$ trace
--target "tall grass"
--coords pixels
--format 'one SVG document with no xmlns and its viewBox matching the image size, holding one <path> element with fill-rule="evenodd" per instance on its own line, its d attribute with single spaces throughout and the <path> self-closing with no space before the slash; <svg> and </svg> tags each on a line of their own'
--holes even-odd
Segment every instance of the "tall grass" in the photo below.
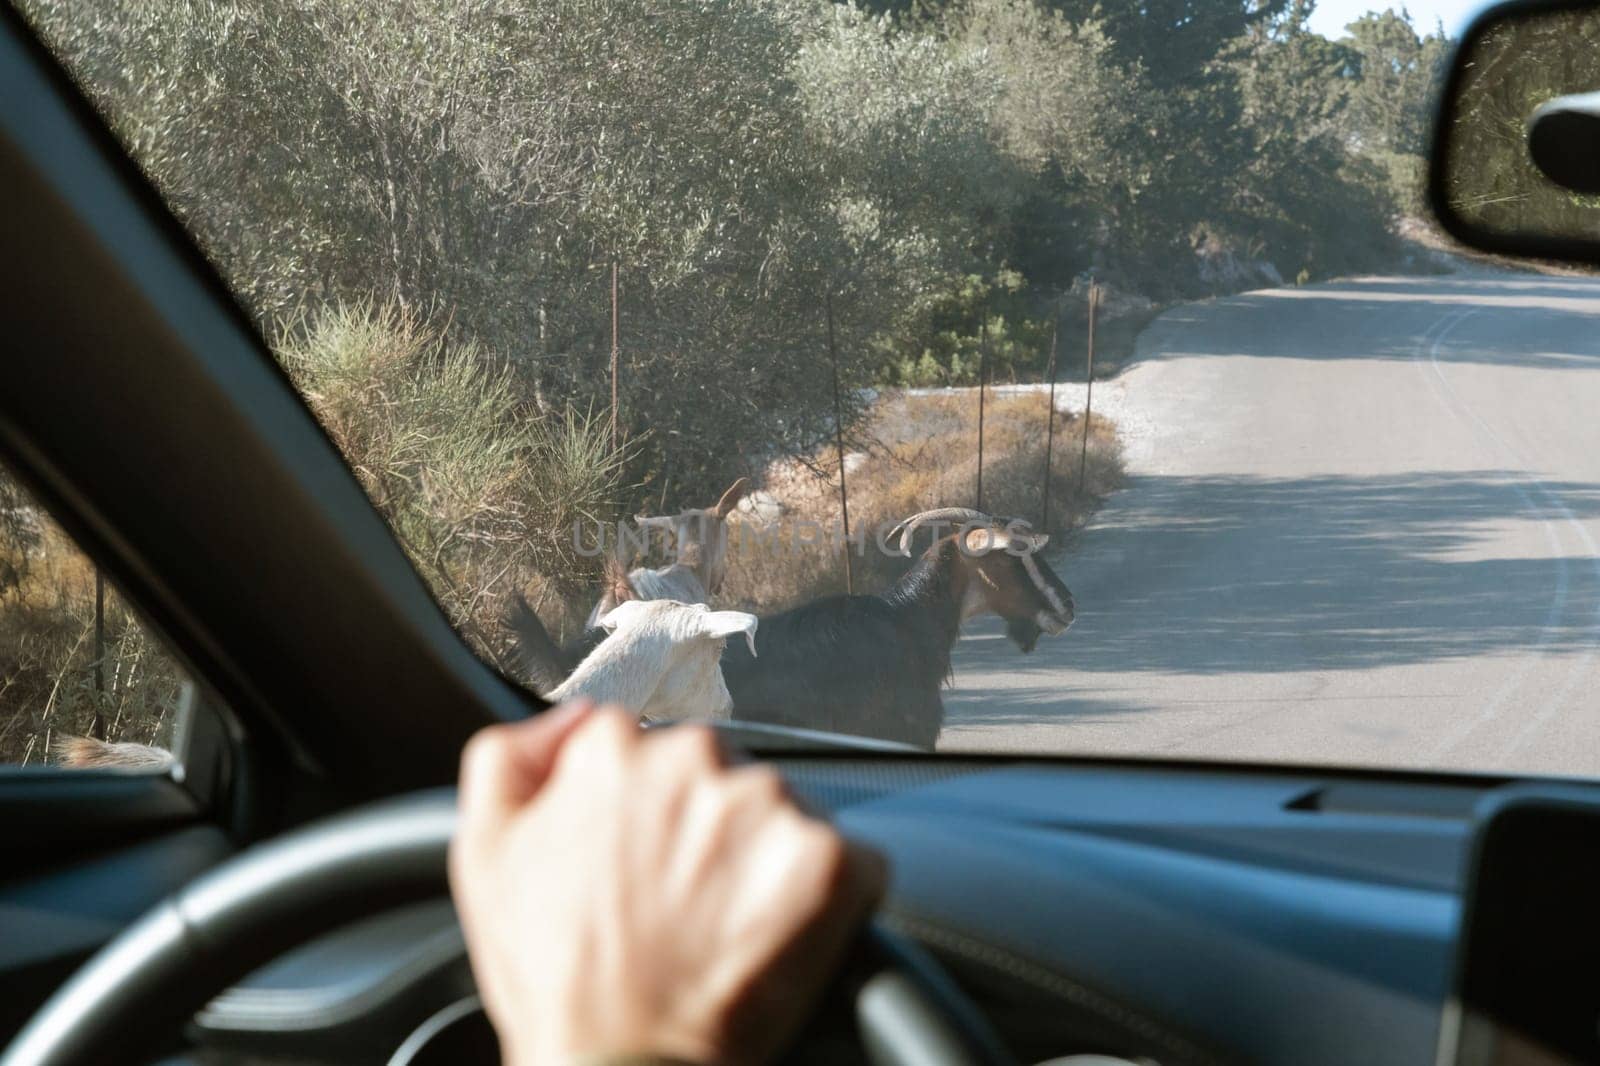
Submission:
<svg viewBox="0 0 1600 1066">
<path fill-rule="evenodd" d="M 510 594 L 531 587 L 537 600 L 567 605 L 595 580 L 599 561 L 581 556 L 572 543 L 574 523 L 613 521 L 623 498 L 627 447 L 612 448 L 607 424 L 597 415 L 571 410 L 544 414 L 522 395 L 516 375 L 473 343 L 454 340 L 412 308 L 393 302 L 335 306 L 287 328 L 279 356 L 458 629 L 483 653 L 505 665 L 511 639 L 502 624 Z"/>
</svg>

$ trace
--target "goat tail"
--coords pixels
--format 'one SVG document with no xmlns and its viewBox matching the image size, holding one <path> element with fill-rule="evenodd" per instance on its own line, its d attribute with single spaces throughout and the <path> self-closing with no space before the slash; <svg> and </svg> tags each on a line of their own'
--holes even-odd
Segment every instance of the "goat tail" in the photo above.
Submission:
<svg viewBox="0 0 1600 1066">
<path fill-rule="evenodd" d="M 514 596 L 506 621 L 516 638 L 519 665 L 536 691 L 543 696 L 562 684 L 569 672 L 562 652 L 525 598 L 519 593 Z"/>
<path fill-rule="evenodd" d="M 55 739 L 52 746 L 54 755 L 63 766 L 85 769 L 107 769 L 140 772 L 165 770 L 174 765 L 175 759 L 171 752 L 161 748 L 130 742 L 111 743 L 83 736 L 64 735 Z"/>
</svg>

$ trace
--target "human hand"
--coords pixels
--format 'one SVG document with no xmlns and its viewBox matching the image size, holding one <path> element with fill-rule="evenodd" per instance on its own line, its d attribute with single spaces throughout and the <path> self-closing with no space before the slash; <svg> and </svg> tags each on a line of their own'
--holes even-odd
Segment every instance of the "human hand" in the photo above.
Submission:
<svg viewBox="0 0 1600 1066">
<path fill-rule="evenodd" d="M 726 766 L 712 730 L 690 724 L 644 733 L 625 712 L 572 703 L 520 724 L 487 728 L 472 739 L 463 755 L 459 827 L 450 857 L 451 882 L 479 989 L 509 1066 L 562 1066 L 611 1055 L 651 1055 L 707 1064 L 762 1062 L 785 1046 L 838 966 L 846 947 L 881 895 L 886 871 L 876 855 L 848 844 L 832 827 L 799 811 L 772 768 Z"/>
</svg>

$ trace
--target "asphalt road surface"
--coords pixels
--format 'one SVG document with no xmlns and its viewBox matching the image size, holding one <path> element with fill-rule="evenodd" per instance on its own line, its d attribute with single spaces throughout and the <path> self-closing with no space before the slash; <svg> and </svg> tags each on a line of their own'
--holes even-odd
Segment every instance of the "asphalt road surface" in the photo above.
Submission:
<svg viewBox="0 0 1600 1066">
<path fill-rule="evenodd" d="M 1567 277 L 1494 274 L 1380 278 L 1265 291 L 1174 309 L 1141 337 L 1141 358 L 1113 382 L 1095 388 L 1126 433 L 1129 483 L 1053 562 L 1078 599 L 1077 625 L 1022 657 L 990 619 L 974 623 L 958 646 L 941 750 L 1061 751 L 1148 756 L 1600 774 L 1600 282 Z"/>
</svg>

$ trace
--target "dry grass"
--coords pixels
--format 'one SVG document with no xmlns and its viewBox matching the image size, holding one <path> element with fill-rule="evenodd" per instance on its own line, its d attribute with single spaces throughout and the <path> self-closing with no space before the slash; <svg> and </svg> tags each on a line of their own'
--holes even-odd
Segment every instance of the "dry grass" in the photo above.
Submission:
<svg viewBox="0 0 1600 1066">
<path fill-rule="evenodd" d="M 105 635 L 100 688 L 95 684 L 95 580 L 93 566 L 58 527 L 0 471 L 0 764 L 45 765 L 53 760 L 52 741 L 62 734 L 88 735 L 98 709 L 108 740 L 160 744 L 167 740 L 183 684 L 183 672 L 108 585 L 105 600 Z"/>
<path fill-rule="evenodd" d="M 852 557 L 856 592 L 882 591 L 903 573 L 907 560 L 878 551 L 871 533 L 915 512 L 945 506 L 973 506 L 976 480 L 976 391 L 928 396 L 888 395 L 879 401 L 861 438 L 866 446 L 847 461 L 851 527 L 869 531 L 865 554 Z M 1121 483 L 1120 451 L 1113 426 L 1100 418 L 1092 421 L 1083 491 L 1076 488 L 1082 423 L 1077 416 L 1058 413 L 1052 463 L 1050 521 L 1042 516 L 1047 396 L 1040 392 L 987 397 L 985 424 L 984 509 L 991 514 L 1019 517 L 1062 536 L 1081 525 L 1103 497 Z M 795 544 L 799 538 L 764 544 L 748 532 L 760 525 L 741 512 L 730 540 L 729 573 L 722 595 L 732 607 L 769 612 L 845 590 L 842 554 L 835 543 Z M 783 507 L 778 526 L 815 524 L 829 529 L 838 521 L 839 505 L 833 451 L 824 449 L 809 463 L 781 462 L 768 469 L 764 487 Z"/>
</svg>

